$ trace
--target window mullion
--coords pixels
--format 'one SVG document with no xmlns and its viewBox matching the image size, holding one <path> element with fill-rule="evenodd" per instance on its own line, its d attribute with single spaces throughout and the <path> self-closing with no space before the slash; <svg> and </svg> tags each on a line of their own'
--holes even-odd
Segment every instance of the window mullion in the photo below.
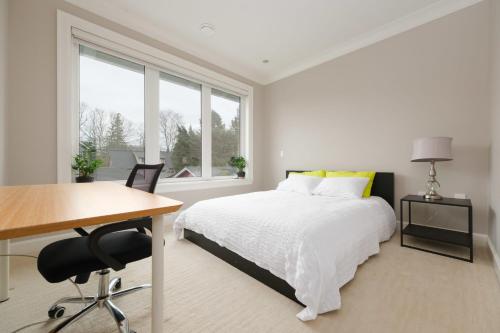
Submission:
<svg viewBox="0 0 500 333">
<path fill-rule="evenodd" d="M 144 130 L 145 158 L 145 162 L 149 164 L 160 163 L 159 113 L 159 71 L 146 66 L 145 71 L 145 85 L 144 89 L 145 105 L 145 123 Z"/>
<path fill-rule="evenodd" d="M 211 147 L 212 143 L 211 104 L 211 88 L 207 86 L 203 85 L 202 88 L 202 101 L 201 105 L 202 109 L 202 178 L 211 178 L 212 155 L 212 151 Z"/>
</svg>

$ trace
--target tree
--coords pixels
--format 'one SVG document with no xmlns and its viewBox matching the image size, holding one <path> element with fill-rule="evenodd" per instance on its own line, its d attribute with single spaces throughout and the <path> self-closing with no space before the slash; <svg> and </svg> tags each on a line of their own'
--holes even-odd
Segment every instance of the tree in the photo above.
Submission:
<svg viewBox="0 0 500 333">
<path fill-rule="evenodd" d="M 231 122 L 231 127 L 227 129 L 220 116 L 217 112 L 213 111 L 212 112 L 212 166 L 223 167 L 228 166 L 231 157 L 239 154 L 239 116 L 236 116 Z"/>
<path fill-rule="evenodd" d="M 216 112 L 212 110 L 212 165 L 216 167 L 229 167 L 231 157 L 239 155 L 240 131 L 240 126 L 239 115 L 232 119 L 230 127 L 226 127 L 220 115 Z M 178 171 L 187 166 L 197 166 L 201 165 L 201 130 L 195 130 L 190 126 L 187 130 L 183 125 L 177 126 L 175 143 L 172 152 L 172 163 L 175 170 Z"/>
<path fill-rule="evenodd" d="M 138 139 L 138 143 L 140 147 L 144 147 L 145 145 L 145 139 L 144 126 L 143 124 L 139 124 L 141 125 L 137 126 L 136 133 Z"/>
<path fill-rule="evenodd" d="M 183 168 L 187 166 L 199 166 L 201 163 L 201 132 L 198 130 L 193 130 L 191 126 L 188 130 L 183 125 L 179 125 L 177 131 L 177 137 L 176 142 L 172 151 L 172 162 L 174 169 L 178 172 Z"/>
<path fill-rule="evenodd" d="M 120 113 L 116 113 L 111 115 L 111 119 L 109 127 L 107 132 L 106 139 L 107 149 L 120 148 L 126 148 L 128 144 L 127 143 L 127 137 L 129 129 L 125 129 L 125 121 L 123 117 Z"/>
<path fill-rule="evenodd" d="M 234 133 L 234 134 L 238 139 L 239 142 L 240 132 L 240 111 L 239 106 L 237 110 L 237 115 L 232 119 L 231 124 L 231 129 Z"/>
<path fill-rule="evenodd" d="M 230 143 L 232 146 L 230 149 L 232 153 L 232 157 L 240 154 L 240 142 L 241 138 L 240 133 L 240 115 L 239 108 L 237 114 L 231 121 L 230 134 L 231 138 Z"/>
<path fill-rule="evenodd" d="M 190 125 L 188 133 L 190 141 L 190 164 L 188 165 L 197 166 L 201 165 L 201 160 L 202 154 L 201 149 L 201 131 L 199 131 L 193 130 L 191 126 Z"/>
<path fill-rule="evenodd" d="M 225 148 L 225 127 L 220 115 L 216 112 L 212 110 L 212 165 L 217 166 L 224 166 L 229 159 L 224 160 L 225 152 L 224 154 Z"/>
<path fill-rule="evenodd" d="M 169 152 L 173 150 L 175 145 L 178 134 L 178 129 L 181 124 L 182 126 L 182 116 L 179 114 L 171 110 L 161 110 L 159 118 L 160 134 L 161 134 L 166 151 Z"/>
<path fill-rule="evenodd" d="M 99 154 L 103 152 L 105 148 L 106 140 L 106 132 L 108 125 L 108 119 L 107 114 L 104 110 L 95 108 L 96 109 L 91 109 L 86 103 L 82 102 L 80 106 L 80 139 L 84 141 L 91 142 L 94 146 L 96 150 Z"/>
<path fill-rule="evenodd" d="M 102 153 L 104 151 L 106 142 L 106 130 L 108 126 L 106 114 L 104 110 L 95 108 L 89 115 L 87 130 L 87 136 L 89 141 L 93 142 L 96 149 L 98 153 Z"/>
<path fill-rule="evenodd" d="M 174 168 L 177 172 L 189 164 L 191 147 L 191 141 L 189 137 L 189 134 L 187 130 L 184 126 L 180 125 L 177 129 L 177 138 L 172 154 L 172 163 Z"/>
<path fill-rule="evenodd" d="M 88 113 L 90 112 L 90 108 L 88 104 L 84 102 L 81 102 L 79 112 L 79 121 L 80 129 L 82 130 L 87 124 Z"/>
</svg>

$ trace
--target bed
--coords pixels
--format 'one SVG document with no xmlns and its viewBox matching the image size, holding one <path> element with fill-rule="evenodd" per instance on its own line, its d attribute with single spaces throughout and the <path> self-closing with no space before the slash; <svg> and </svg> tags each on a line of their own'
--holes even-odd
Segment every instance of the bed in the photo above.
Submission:
<svg viewBox="0 0 500 333">
<path fill-rule="evenodd" d="M 313 320 L 319 314 L 340 308 L 340 288 L 354 277 L 357 266 L 379 251 L 379 243 L 388 240 L 394 232 L 396 224 L 394 210 L 394 173 L 376 173 L 372 189 L 372 197 L 365 199 L 345 199 L 305 195 L 297 193 L 278 191 L 262 191 L 201 201 L 181 213 L 174 223 L 174 231 L 179 239 L 183 237 L 305 307 L 297 316 L 301 320 Z M 291 172 L 302 172 L 288 170 L 286 176 Z"/>
</svg>

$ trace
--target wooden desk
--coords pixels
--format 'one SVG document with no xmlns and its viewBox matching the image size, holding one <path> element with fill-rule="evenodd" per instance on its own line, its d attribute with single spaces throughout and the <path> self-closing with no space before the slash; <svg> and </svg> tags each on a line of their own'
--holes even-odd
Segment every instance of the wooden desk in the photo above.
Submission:
<svg viewBox="0 0 500 333">
<path fill-rule="evenodd" d="M 182 202 L 130 188 L 111 182 L 97 182 L 82 184 L 61 184 L 0 187 L 0 240 L 35 235 L 74 228 L 108 223 L 135 218 L 149 216 L 153 217 L 152 234 L 152 333 L 163 333 L 163 294 L 164 272 L 164 254 L 163 237 L 164 231 L 163 214 L 175 212 L 182 206 Z"/>
</svg>

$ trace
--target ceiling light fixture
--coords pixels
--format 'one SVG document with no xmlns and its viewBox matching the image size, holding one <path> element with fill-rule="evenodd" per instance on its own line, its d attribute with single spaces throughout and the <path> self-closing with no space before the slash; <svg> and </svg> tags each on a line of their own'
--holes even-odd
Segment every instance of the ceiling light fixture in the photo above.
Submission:
<svg viewBox="0 0 500 333">
<path fill-rule="evenodd" d="M 200 27 L 200 31 L 205 35 L 207 36 L 211 36 L 215 34 L 215 28 L 212 24 L 206 23 L 202 23 Z"/>
</svg>

